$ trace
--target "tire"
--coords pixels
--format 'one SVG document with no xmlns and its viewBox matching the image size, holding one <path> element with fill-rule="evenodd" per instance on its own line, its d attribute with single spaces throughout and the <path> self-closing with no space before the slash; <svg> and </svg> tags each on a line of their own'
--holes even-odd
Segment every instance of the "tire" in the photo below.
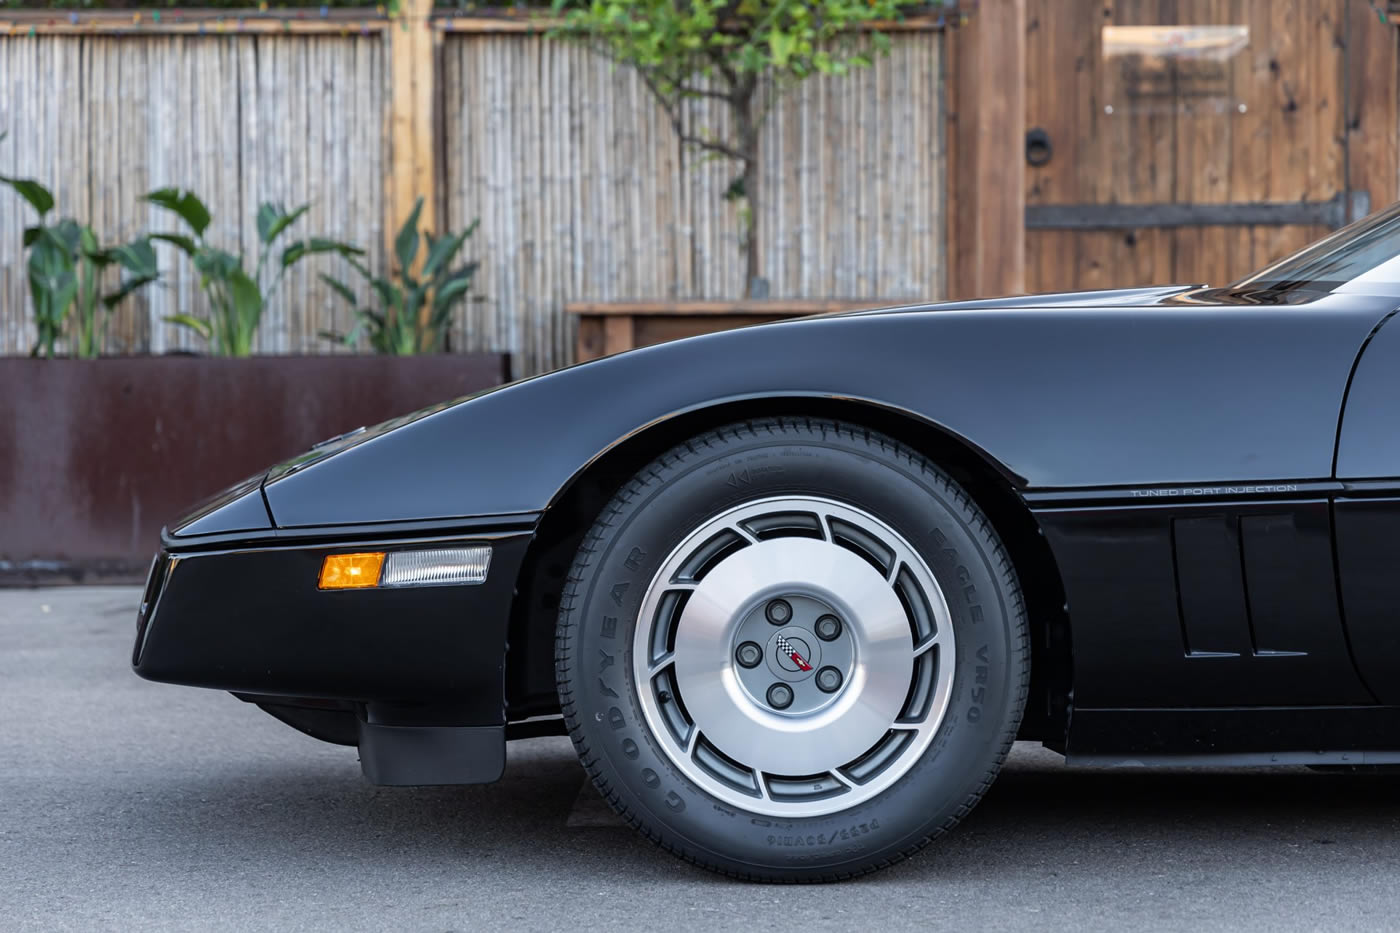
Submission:
<svg viewBox="0 0 1400 933">
<path fill-rule="evenodd" d="M 700 435 L 664 454 L 627 482 L 597 518 L 575 558 L 563 593 L 556 640 L 556 678 L 565 721 L 581 761 L 605 800 L 642 834 L 682 859 L 740 879 L 786 882 L 838 880 L 875 870 L 911 854 L 954 826 L 977 803 L 996 775 L 1016 735 L 1027 696 L 1030 660 L 1023 600 L 1012 564 L 987 518 L 956 483 L 920 454 L 886 436 L 846 423 L 804 418 L 773 418 L 737 423 Z"/>
</svg>

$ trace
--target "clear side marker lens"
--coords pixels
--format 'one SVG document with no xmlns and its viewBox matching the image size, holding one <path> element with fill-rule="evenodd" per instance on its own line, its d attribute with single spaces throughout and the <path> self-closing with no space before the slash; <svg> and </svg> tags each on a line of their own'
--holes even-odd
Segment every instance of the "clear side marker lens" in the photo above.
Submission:
<svg viewBox="0 0 1400 933">
<path fill-rule="evenodd" d="M 380 581 L 381 587 L 397 587 L 466 584 L 480 584 L 486 581 L 492 550 L 489 546 L 474 546 L 388 552 Z"/>
</svg>

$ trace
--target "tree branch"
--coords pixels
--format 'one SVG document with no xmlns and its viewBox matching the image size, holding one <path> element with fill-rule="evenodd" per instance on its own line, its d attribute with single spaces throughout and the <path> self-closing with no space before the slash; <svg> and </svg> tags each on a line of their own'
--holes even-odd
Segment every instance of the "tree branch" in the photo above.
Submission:
<svg viewBox="0 0 1400 933">
<path fill-rule="evenodd" d="M 689 96 L 710 98 L 726 102 L 730 102 L 731 96 L 726 93 L 709 89 L 695 87 L 678 83 L 673 84 L 684 96 Z"/>
<path fill-rule="evenodd" d="M 682 144 L 689 144 L 718 153 L 739 162 L 746 162 L 747 158 L 741 151 L 727 144 L 689 134 L 677 132 Z"/>
<path fill-rule="evenodd" d="M 684 144 L 695 145 L 740 161 L 746 161 L 745 157 L 739 149 L 725 143 L 707 139 L 685 132 L 677 101 L 662 93 L 653 76 L 645 69 L 637 69 L 638 74 L 652 94 L 662 106 L 668 117 L 679 140 Z M 729 101 L 728 96 L 720 94 L 719 99 Z"/>
</svg>

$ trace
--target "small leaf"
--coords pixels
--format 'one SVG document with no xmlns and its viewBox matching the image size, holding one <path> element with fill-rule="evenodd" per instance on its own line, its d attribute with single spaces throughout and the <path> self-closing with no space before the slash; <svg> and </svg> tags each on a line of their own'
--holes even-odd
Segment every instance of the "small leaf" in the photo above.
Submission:
<svg viewBox="0 0 1400 933">
<path fill-rule="evenodd" d="M 193 192 L 175 188 L 163 188 L 148 193 L 143 199 L 159 206 L 172 211 L 184 220 L 197 236 L 202 236 L 211 221 L 210 213 L 204 204 Z"/>
<path fill-rule="evenodd" d="M 445 307 L 465 296 L 471 285 L 472 280 L 478 267 L 478 263 L 471 262 L 457 270 L 442 284 L 437 289 L 434 299 L 434 305 L 438 307 Z"/>
<path fill-rule="evenodd" d="M 358 247 L 339 241 L 315 237 L 306 240 L 294 242 L 285 249 L 282 255 L 282 267 L 286 268 L 309 255 L 320 253 L 335 253 L 347 257 L 362 255 L 364 251 Z"/>
<path fill-rule="evenodd" d="M 196 251 L 193 256 L 194 265 L 197 271 L 204 277 L 217 280 L 224 280 L 229 279 L 236 273 L 242 272 L 242 258 L 221 249 L 205 248 Z"/>
<path fill-rule="evenodd" d="M 196 243 L 189 237 L 181 234 L 161 233 L 149 234 L 150 239 L 169 243 L 177 247 L 188 256 L 192 258 L 198 253 L 199 249 Z"/>
<path fill-rule="evenodd" d="M 424 198 L 418 198 L 412 211 L 395 238 L 395 254 L 398 260 L 401 274 L 406 274 L 411 270 L 419 245 L 419 234 L 417 228 Z"/>
<path fill-rule="evenodd" d="M 165 322 L 189 328 L 195 331 L 208 341 L 212 335 L 212 325 L 207 321 L 185 313 L 164 317 Z"/>
<path fill-rule="evenodd" d="M 143 237 L 113 248 L 109 252 L 112 258 L 121 265 L 124 270 L 134 276 L 147 276 L 153 278 L 158 275 L 158 266 L 155 251 L 148 238 Z"/>
<path fill-rule="evenodd" d="M 267 202 L 260 205 L 257 215 L 257 227 L 260 239 L 265 244 L 270 245 L 281 233 L 309 210 L 310 204 L 304 204 L 289 213 L 282 206 Z"/>
<path fill-rule="evenodd" d="M 422 277 L 427 280 L 432 280 L 437 274 L 438 270 L 449 264 L 465 242 L 470 231 L 453 236 L 449 235 L 431 241 L 422 272 Z"/>
<path fill-rule="evenodd" d="M 41 218 L 54 206 L 54 199 L 50 191 L 37 181 L 30 179 L 22 179 L 0 176 L 0 182 L 8 185 L 37 210 Z"/>
<path fill-rule="evenodd" d="M 319 278 L 354 308 L 358 306 L 357 301 L 351 289 L 342 282 L 324 273 L 320 273 Z"/>
</svg>

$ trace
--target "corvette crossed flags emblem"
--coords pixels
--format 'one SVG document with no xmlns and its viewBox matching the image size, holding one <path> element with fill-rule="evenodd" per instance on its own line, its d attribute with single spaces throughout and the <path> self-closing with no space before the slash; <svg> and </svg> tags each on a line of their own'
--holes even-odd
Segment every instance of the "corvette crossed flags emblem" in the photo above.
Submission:
<svg viewBox="0 0 1400 933">
<path fill-rule="evenodd" d="M 779 651 L 793 662 L 802 671 L 811 671 L 813 668 L 803 656 L 797 651 L 789 640 L 784 636 L 780 634 L 776 640 L 776 645 Z"/>
</svg>

